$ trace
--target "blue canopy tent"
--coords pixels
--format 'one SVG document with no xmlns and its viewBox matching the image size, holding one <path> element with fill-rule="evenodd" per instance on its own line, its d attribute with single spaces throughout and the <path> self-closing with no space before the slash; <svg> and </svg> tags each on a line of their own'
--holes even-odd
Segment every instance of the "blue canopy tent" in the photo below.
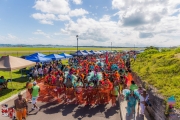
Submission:
<svg viewBox="0 0 180 120">
<path fill-rule="evenodd" d="M 94 51 L 93 50 L 89 51 L 89 52 L 93 54 L 98 54 Z"/>
<path fill-rule="evenodd" d="M 65 57 L 63 58 L 73 58 L 73 56 L 65 53 L 62 53 L 58 55 Z"/>
<path fill-rule="evenodd" d="M 96 51 L 96 54 L 102 54 L 102 52 L 98 51 Z"/>
<path fill-rule="evenodd" d="M 38 56 L 42 57 L 47 56 L 41 53 L 35 53 L 28 56 Z"/>
<path fill-rule="evenodd" d="M 87 50 L 83 50 L 85 51 L 81 51 L 88 54 L 89 55 L 93 55 L 93 53 L 87 51 Z"/>
<path fill-rule="evenodd" d="M 65 58 L 64 56 L 61 56 L 57 54 L 52 54 L 45 56 L 45 58 L 49 58 L 53 60 L 59 60 Z"/>
<path fill-rule="evenodd" d="M 31 56 L 26 56 L 25 59 L 30 61 L 37 62 L 46 62 L 53 61 L 51 60 L 53 59 L 44 57 L 38 56 L 33 56 L 29 55 Z"/>
<path fill-rule="evenodd" d="M 88 54 L 89 53 L 85 53 L 81 51 L 78 51 L 70 55 L 77 56 L 87 56 Z"/>
</svg>

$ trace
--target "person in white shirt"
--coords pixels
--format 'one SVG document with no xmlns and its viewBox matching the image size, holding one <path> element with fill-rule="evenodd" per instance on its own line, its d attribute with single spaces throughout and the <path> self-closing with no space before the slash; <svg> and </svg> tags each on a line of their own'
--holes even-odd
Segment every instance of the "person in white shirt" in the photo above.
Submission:
<svg viewBox="0 0 180 120">
<path fill-rule="evenodd" d="M 36 68 L 35 69 L 33 73 L 34 80 L 37 80 L 38 76 L 38 72 Z"/>
<path fill-rule="evenodd" d="M 38 70 L 38 73 L 40 77 L 43 77 L 43 70 L 41 66 Z"/>
<path fill-rule="evenodd" d="M 146 92 L 146 90 L 143 90 L 143 92 L 140 96 L 140 104 L 141 110 L 141 114 L 144 115 L 145 108 L 146 108 L 148 104 L 147 103 L 149 99 L 149 96 Z"/>
</svg>

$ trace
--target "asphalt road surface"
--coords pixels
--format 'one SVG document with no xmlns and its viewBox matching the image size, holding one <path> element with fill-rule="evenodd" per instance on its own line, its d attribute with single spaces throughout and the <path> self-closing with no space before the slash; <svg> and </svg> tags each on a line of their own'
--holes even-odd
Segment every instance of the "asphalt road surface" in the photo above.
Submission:
<svg viewBox="0 0 180 120">
<path fill-rule="evenodd" d="M 27 120 L 121 120 L 120 113 L 120 109 L 118 100 L 117 102 L 117 106 L 115 107 L 111 107 L 111 103 L 106 105 L 90 106 L 81 105 L 69 104 L 58 104 L 55 102 L 52 101 L 47 103 L 38 102 L 38 104 L 36 104 L 40 107 L 40 111 L 36 110 L 31 111 L 32 104 L 29 104 L 29 114 L 27 118 Z M 6 103 L 10 106 L 11 108 L 13 105 L 14 100 L 11 100 Z M 0 120 L 12 120 L 9 118 L 0 116 Z"/>
</svg>

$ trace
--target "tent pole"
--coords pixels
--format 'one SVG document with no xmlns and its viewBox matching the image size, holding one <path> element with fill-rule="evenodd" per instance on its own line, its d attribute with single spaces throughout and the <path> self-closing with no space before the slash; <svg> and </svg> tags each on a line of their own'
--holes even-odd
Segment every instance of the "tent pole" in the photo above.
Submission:
<svg viewBox="0 0 180 120">
<path fill-rule="evenodd" d="M 12 79 L 12 71 L 9 72 L 11 81 L 12 90 L 13 92 L 13 88 Z"/>
</svg>

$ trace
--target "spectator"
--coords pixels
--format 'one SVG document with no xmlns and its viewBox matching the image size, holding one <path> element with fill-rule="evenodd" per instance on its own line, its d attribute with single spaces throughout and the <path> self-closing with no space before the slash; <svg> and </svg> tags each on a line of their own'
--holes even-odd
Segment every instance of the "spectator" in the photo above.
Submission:
<svg viewBox="0 0 180 120">
<path fill-rule="evenodd" d="M 1 76 L 0 79 L 0 85 L 1 85 L 5 88 L 7 88 L 7 82 L 4 78 L 4 76 Z"/>
<path fill-rule="evenodd" d="M 42 67 L 39 67 L 38 69 L 38 73 L 41 78 L 43 77 L 43 71 Z"/>
<path fill-rule="evenodd" d="M 33 88 L 32 78 L 30 77 L 28 82 L 26 83 L 26 87 L 28 91 L 29 95 L 28 98 L 30 99 L 27 101 L 31 102 L 32 98 L 31 93 L 32 86 Z"/>
<path fill-rule="evenodd" d="M 38 76 L 38 70 L 35 68 L 33 72 L 34 81 L 35 80 L 37 80 Z"/>
<path fill-rule="evenodd" d="M 37 104 L 36 106 L 38 95 L 39 97 L 40 88 L 35 81 L 34 83 L 33 81 L 33 86 L 31 90 L 32 97 L 32 101 L 33 107 L 32 109 L 38 109 L 39 111 L 39 107 L 37 107 Z"/>
<path fill-rule="evenodd" d="M 141 111 L 141 115 L 144 115 L 145 108 L 148 106 L 149 96 L 146 91 L 147 90 L 143 90 L 143 92 L 140 96 L 140 103 Z"/>
<path fill-rule="evenodd" d="M 139 94 L 142 94 L 143 93 L 143 89 L 141 84 L 138 89 Z"/>
<path fill-rule="evenodd" d="M 132 81 L 131 82 L 130 90 L 133 91 L 136 89 L 138 89 L 138 86 L 134 83 L 136 82 Z"/>
<path fill-rule="evenodd" d="M 17 98 L 14 102 L 16 112 L 16 116 L 18 120 L 22 120 L 22 119 L 26 120 L 26 116 L 28 113 L 28 107 L 27 102 L 25 98 L 22 98 L 22 94 L 20 92 L 18 95 L 18 100 Z"/>
</svg>

